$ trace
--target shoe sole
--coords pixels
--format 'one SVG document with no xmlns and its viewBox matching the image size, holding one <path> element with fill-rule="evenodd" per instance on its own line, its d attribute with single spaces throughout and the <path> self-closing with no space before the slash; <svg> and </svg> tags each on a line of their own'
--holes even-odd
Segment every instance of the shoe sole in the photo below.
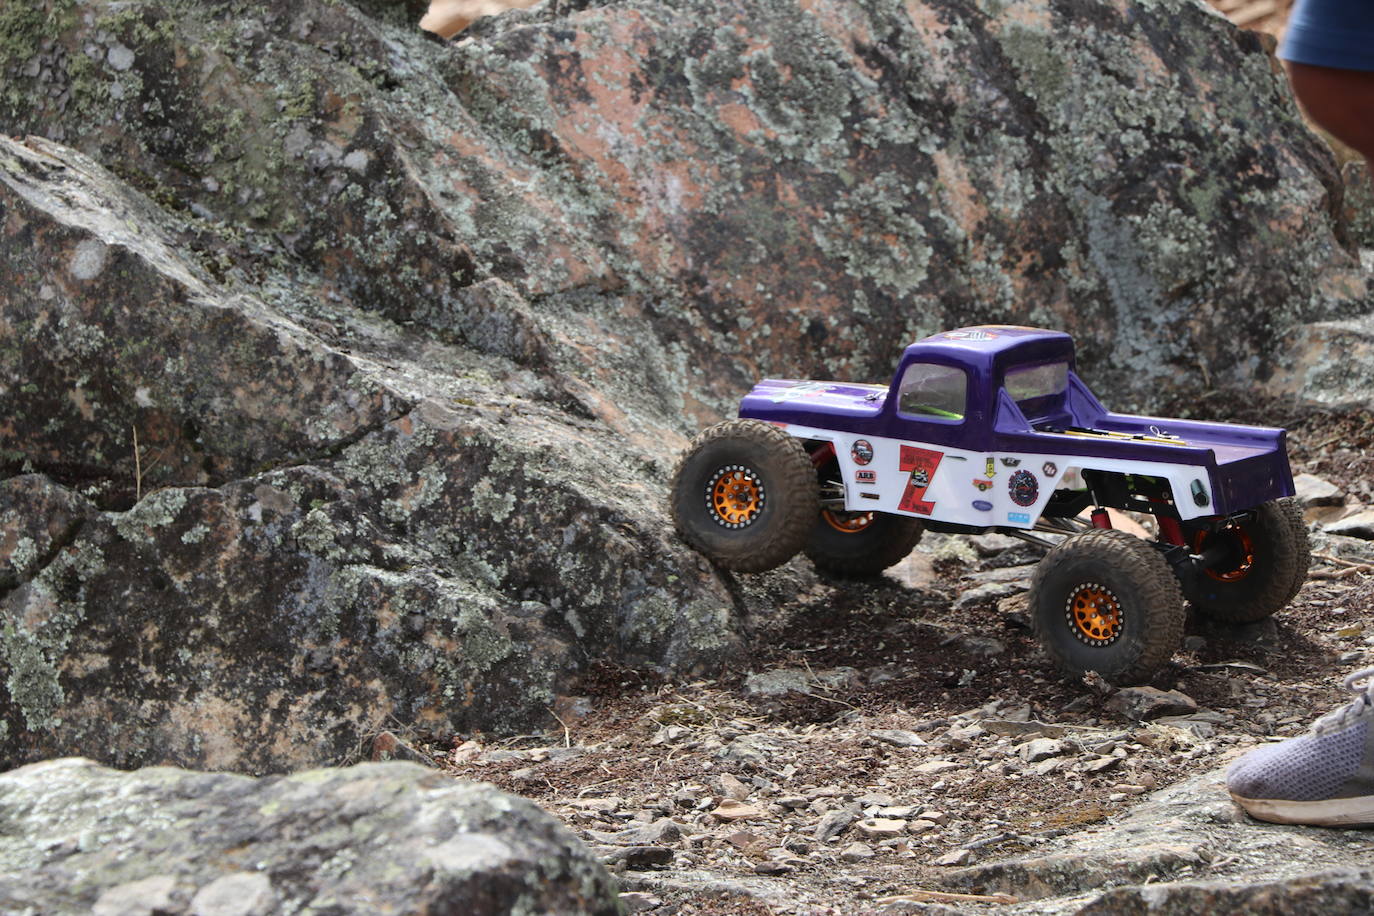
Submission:
<svg viewBox="0 0 1374 916">
<path fill-rule="evenodd" d="M 1276 799 L 1250 799 L 1231 792 L 1231 798 L 1254 818 L 1274 823 L 1337 827 L 1374 827 L 1374 796 L 1320 800 L 1307 802 Z"/>
</svg>

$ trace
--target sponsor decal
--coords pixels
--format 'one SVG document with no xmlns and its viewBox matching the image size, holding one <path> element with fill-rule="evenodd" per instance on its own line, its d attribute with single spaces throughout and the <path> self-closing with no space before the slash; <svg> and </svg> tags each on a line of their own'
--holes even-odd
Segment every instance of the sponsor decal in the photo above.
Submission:
<svg viewBox="0 0 1374 916">
<path fill-rule="evenodd" d="M 830 385 L 824 382 L 808 381 L 793 386 L 782 391 L 771 399 L 775 403 L 780 403 L 801 398 L 819 397 L 829 389 Z"/>
<path fill-rule="evenodd" d="M 985 472 L 984 476 L 987 478 L 993 478 L 996 474 L 995 465 L 995 461 L 993 457 L 990 456 L 986 458 L 985 467 Z"/>
<path fill-rule="evenodd" d="M 975 478 L 972 482 L 975 487 L 980 491 L 986 491 L 993 486 L 993 482 L 990 480 L 979 479 Z"/>
<path fill-rule="evenodd" d="M 1057 476 L 1057 465 L 1051 461 L 1046 461 L 1042 467 L 1042 473 L 1047 477 L 1051 478 Z"/>
<path fill-rule="evenodd" d="M 899 470 L 909 475 L 904 492 L 898 507 L 902 511 L 913 512 L 929 516 L 935 505 L 924 500 L 926 490 L 943 456 L 943 453 L 906 445 L 901 445 Z"/>
<path fill-rule="evenodd" d="M 872 444 L 868 440 L 862 439 L 858 439 L 851 445 L 851 457 L 855 464 L 862 466 L 868 465 L 872 460 L 874 456 L 874 452 Z"/>
<path fill-rule="evenodd" d="M 1013 468 L 1017 467 L 1021 464 L 1021 460 L 1019 458 L 1009 457 L 1004 457 L 999 459 L 1004 467 Z"/>
<path fill-rule="evenodd" d="M 870 470 L 860 470 L 856 472 L 856 483 L 864 485 L 871 485 L 876 484 L 876 471 Z"/>
<path fill-rule="evenodd" d="M 967 328 L 965 329 L 959 329 L 947 332 L 941 335 L 947 339 L 957 340 L 984 341 L 994 339 L 1000 336 L 996 333 L 982 328 Z"/>
<path fill-rule="evenodd" d="M 972 507 L 976 510 L 984 512 L 991 511 L 993 508 L 993 504 L 985 500 L 976 500 L 972 502 Z"/>
<path fill-rule="evenodd" d="M 1008 522 L 1015 524 L 1022 524 L 1029 525 L 1031 522 L 1031 517 L 1028 513 L 1010 512 L 1007 515 Z"/>
<path fill-rule="evenodd" d="M 1190 485 L 1190 489 L 1194 503 L 1200 507 L 1206 507 L 1209 503 L 1209 498 L 1205 487 L 1200 479 L 1194 479 Z"/>
<path fill-rule="evenodd" d="M 1009 481 L 1008 490 L 1012 500 L 1018 506 L 1026 507 L 1034 504 L 1038 496 L 1039 487 L 1038 480 L 1030 471 L 1022 469 L 1014 472 Z"/>
<path fill-rule="evenodd" d="M 881 499 L 880 494 L 868 492 L 863 492 L 859 494 L 861 498 L 875 500 Z"/>
</svg>

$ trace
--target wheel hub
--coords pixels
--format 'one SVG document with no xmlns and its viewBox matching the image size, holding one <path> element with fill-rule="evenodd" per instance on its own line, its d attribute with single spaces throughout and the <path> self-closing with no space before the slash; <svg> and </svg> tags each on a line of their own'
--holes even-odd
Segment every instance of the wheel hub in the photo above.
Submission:
<svg viewBox="0 0 1374 916">
<path fill-rule="evenodd" d="M 1205 570 L 1206 574 L 1213 579 L 1224 582 L 1234 582 L 1245 578 L 1254 566 L 1255 554 L 1253 542 L 1243 527 L 1228 527 L 1214 534 L 1199 531 L 1194 548 L 1194 552 L 1200 554 L 1213 547 L 1219 539 L 1225 539 L 1224 543 L 1230 548 L 1228 558 L 1218 565 Z"/>
<path fill-rule="evenodd" d="M 824 509 L 821 514 L 823 519 L 835 530 L 845 534 L 852 534 L 861 532 L 872 524 L 874 517 L 872 512 L 853 513 L 849 512 L 840 512 Z"/>
<path fill-rule="evenodd" d="M 1109 645 L 1120 636 L 1123 626 L 1123 614 L 1120 602 L 1112 591 L 1099 583 L 1092 582 L 1081 585 L 1071 593 L 1066 603 L 1065 618 L 1076 638 L 1085 644 L 1096 647 Z"/>
<path fill-rule="evenodd" d="M 762 482 L 753 470 L 741 465 L 730 465 L 718 469 L 706 485 L 706 503 L 712 519 L 720 526 L 733 529 L 744 528 L 756 521 L 765 504 L 766 495 Z"/>
</svg>

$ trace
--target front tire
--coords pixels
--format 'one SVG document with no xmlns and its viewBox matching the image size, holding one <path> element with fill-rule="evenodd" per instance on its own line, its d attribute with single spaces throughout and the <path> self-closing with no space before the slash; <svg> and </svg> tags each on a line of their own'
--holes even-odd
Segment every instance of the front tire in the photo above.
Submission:
<svg viewBox="0 0 1374 916">
<path fill-rule="evenodd" d="M 1195 554 L 1219 545 L 1231 547 L 1231 554 L 1226 560 L 1210 569 L 1202 571 L 1183 586 L 1185 596 L 1200 613 L 1211 618 L 1233 623 L 1251 623 L 1267 618 L 1287 605 L 1296 594 L 1305 579 L 1310 561 L 1310 547 L 1300 509 L 1290 499 L 1265 502 L 1254 510 L 1253 518 L 1244 522 L 1230 524 L 1216 532 L 1200 530 L 1191 533 L 1190 545 Z"/>
<path fill-rule="evenodd" d="M 1170 658 L 1182 641 L 1185 616 L 1180 586 L 1164 557 L 1147 542 L 1117 529 L 1093 529 L 1066 539 L 1050 551 L 1037 566 L 1030 588 L 1032 626 L 1043 647 L 1063 672 L 1076 678 L 1091 670 L 1117 686 L 1144 683 Z"/>
<path fill-rule="evenodd" d="M 758 420 L 736 419 L 706 429 L 693 440 L 674 472 L 669 507 L 676 529 L 687 543 L 726 569 L 744 572 L 761 572 L 783 564 L 801 549 L 819 509 L 814 467 L 801 442 L 775 426 Z"/>
</svg>

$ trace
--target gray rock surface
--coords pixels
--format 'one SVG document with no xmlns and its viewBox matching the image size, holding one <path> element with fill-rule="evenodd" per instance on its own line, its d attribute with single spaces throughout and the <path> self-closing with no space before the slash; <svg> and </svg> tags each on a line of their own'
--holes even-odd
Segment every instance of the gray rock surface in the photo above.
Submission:
<svg viewBox="0 0 1374 916">
<path fill-rule="evenodd" d="M 938 329 L 989 320 L 1057 326 L 1077 335 L 1084 371 L 1109 402 L 1251 380 L 1337 399 L 1374 385 L 1350 372 L 1328 393 L 1326 357 L 1360 351 L 1368 290 L 1332 202 L 1341 189 L 1330 151 L 1304 130 L 1264 47 L 1196 4 L 1040 0 L 1003 9 L 968 0 L 815 5 L 786 0 L 655 0 L 544 6 L 479 22 L 459 45 L 425 41 L 395 3 L 306 0 L 8 4 L 0 16 L 0 133 L 47 138 L 0 142 L 0 662 L 0 763 L 80 751 L 126 767 L 157 761 L 264 772 L 344 760 L 392 720 L 446 737 L 475 728 L 510 734 L 540 723 L 594 661 L 714 672 L 741 658 L 745 615 L 767 608 L 676 541 L 660 504 L 673 458 L 693 431 L 730 413 L 740 393 L 761 375 L 886 379 L 900 344 Z"/>
<path fill-rule="evenodd" d="M 118 773 L 82 759 L 58 759 L 0 774 L 0 814 L 6 826 L 0 845 L 0 911 L 16 914 L 120 916 L 269 916 L 280 913 L 461 913 L 471 916 L 523 913 L 595 914 L 619 914 L 615 885 L 603 867 L 557 821 L 528 801 L 477 783 L 463 783 L 408 763 L 371 764 L 261 779 L 160 768 Z"/>
</svg>

